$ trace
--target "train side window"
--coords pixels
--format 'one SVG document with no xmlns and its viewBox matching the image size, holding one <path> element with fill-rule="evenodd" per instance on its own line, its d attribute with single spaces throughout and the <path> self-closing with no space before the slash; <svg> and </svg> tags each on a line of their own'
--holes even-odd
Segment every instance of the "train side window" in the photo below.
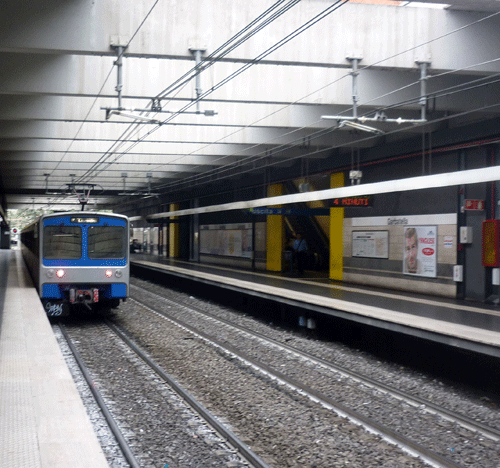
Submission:
<svg viewBox="0 0 500 468">
<path fill-rule="evenodd" d="M 80 259 L 82 255 L 82 229 L 78 226 L 44 226 L 43 251 L 43 258 L 48 259 Z"/>
<path fill-rule="evenodd" d="M 92 259 L 104 259 L 125 258 L 128 245 L 125 234 L 125 228 L 121 226 L 91 226 L 88 230 L 88 256 Z"/>
</svg>

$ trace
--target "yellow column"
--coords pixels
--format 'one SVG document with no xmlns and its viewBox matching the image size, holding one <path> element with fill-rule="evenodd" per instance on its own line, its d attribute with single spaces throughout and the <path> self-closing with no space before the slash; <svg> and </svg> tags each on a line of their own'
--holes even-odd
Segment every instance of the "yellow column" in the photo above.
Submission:
<svg viewBox="0 0 500 468">
<path fill-rule="evenodd" d="M 267 271 L 282 271 L 282 256 L 285 240 L 285 232 L 283 219 L 283 215 L 267 215 L 267 222 L 266 245 L 266 255 Z M 283 195 L 283 184 L 274 184 L 268 187 L 268 197 Z"/>
<path fill-rule="evenodd" d="M 180 254 L 180 238 L 179 231 L 180 227 L 178 223 L 170 223 L 168 231 L 169 239 L 169 258 L 178 258 Z M 179 208 L 179 204 L 170 204 L 170 211 L 177 211 Z M 178 219 L 178 217 L 177 216 L 169 218 L 172 220 Z"/>
<path fill-rule="evenodd" d="M 344 208 L 330 208 L 330 270 L 329 277 L 334 280 L 342 281 L 343 277 L 343 230 Z M 331 188 L 344 187 L 344 174 L 342 173 L 331 174 Z"/>
</svg>

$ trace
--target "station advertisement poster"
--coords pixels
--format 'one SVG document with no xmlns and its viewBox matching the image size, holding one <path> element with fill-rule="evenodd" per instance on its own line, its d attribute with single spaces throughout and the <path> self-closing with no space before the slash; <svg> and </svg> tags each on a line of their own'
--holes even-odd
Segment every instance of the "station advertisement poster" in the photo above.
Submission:
<svg viewBox="0 0 500 468">
<path fill-rule="evenodd" d="M 428 277 L 437 277 L 437 226 L 404 226 L 404 245 L 403 268 L 403 273 L 408 275 Z"/>
<path fill-rule="evenodd" d="M 246 224 L 208 225 L 200 226 L 200 253 L 205 254 L 221 256 L 241 257 L 246 258 L 252 258 L 252 223 Z"/>
</svg>

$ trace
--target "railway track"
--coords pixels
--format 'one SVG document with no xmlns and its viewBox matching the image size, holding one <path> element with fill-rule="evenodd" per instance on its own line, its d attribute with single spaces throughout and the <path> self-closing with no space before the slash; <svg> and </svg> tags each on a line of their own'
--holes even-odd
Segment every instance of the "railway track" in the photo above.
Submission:
<svg viewBox="0 0 500 468">
<path fill-rule="evenodd" d="M 249 328 L 217 316 L 190 304 L 172 300 L 157 294 L 156 296 L 174 305 L 185 307 L 253 338 L 257 338 L 266 344 L 293 354 L 312 364 L 316 364 L 366 386 L 387 394 L 408 404 L 419 408 L 424 412 L 437 415 L 461 426 L 466 429 L 473 431 L 495 442 L 500 442 L 500 430 L 483 423 L 458 412 L 450 410 L 444 406 L 423 398 L 360 373 L 297 348 L 272 338 Z M 205 338 L 212 341 L 220 346 L 227 346 L 205 335 L 201 331 L 179 320 L 178 323 Z M 237 349 L 228 345 L 227 350 L 238 355 Z M 250 362 L 251 358 L 242 355 L 242 357 Z"/>
<path fill-rule="evenodd" d="M 376 378 L 347 364 L 341 365 L 324 355 L 333 352 L 331 347 L 279 331 L 253 320 L 184 295 L 134 280 L 131 299 L 109 318 L 111 323 L 87 321 L 68 325 L 73 344 L 89 367 L 91 387 L 100 388 L 116 419 L 115 426 L 122 428 L 125 449 L 133 455 L 129 466 L 191 467 L 196 466 L 241 466 L 280 467 L 310 466 L 334 468 L 347 466 L 419 467 L 427 466 L 453 468 L 476 466 L 497 468 L 500 437 L 498 411 L 492 411 L 492 424 L 469 415 L 461 414 L 449 407 L 393 385 L 390 377 Z M 203 422 L 195 422 L 192 407 L 202 416 Z M 187 433 L 186 441 L 179 436 Z M 321 352 L 308 350 L 308 346 Z"/>
<path fill-rule="evenodd" d="M 87 384 L 87 387 L 93 395 L 96 404 L 102 413 L 110 430 L 117 442 L 123 456 L 131 468 L 140 468 L 140 464 L 134 455 L 132 450 L 113 416 L 100 392 L 94 383 L 91 375 L 86 365 L 73 341 L 67 331 L 65 325 L 59 325 L 59 329 L 67 344 Z"/>
<path fill-rule="evenodd" d="M 64 325 L 60 325 L 60 329 L 80 368 L 94 397 L 119 445 L 124 456 L 131 468 L 139 468 L 143 466 L 218 466 L 224 464 L 235 467 L 271 468 L 259 456 L 254 453 L 223 424 L 160 367 L 123 332 L 111 323 L 105 322 L 83 327 L 87 329 L 82 333 L 81 324 L 68 330 Z M 98 353 L 88 352 L 97 337 L 108 334 L 108 343 L 114 339 L 126 346 L 165 384 L 175 392 L 210 429 L 198 427 L 198 433 L 203 434 L 207 443 L 205 454 L 197 453 L 196 458 L 202 462 L 190 460 L 187 453 L 180 455 L 174 453 L 164 457 L 162 461 L 152 460 L 150 455 L 144 455 L 151 447 L 144 446 L 149 442 L 138 442 L 137 432 L 145 432 L 140 428 L 136 428 L 128 422 L 124 422 L 123 414 L 124 408 L 113 402 L 114 410 L 109 409 L 106 400 L 114 400 L 102 395 L 97 387 L 102 386 L 104 393 L 109 394 L 109 388 L 106 389 L 106 383 L 96 384 L 96 380 L 101 382 L 106 380 L 101 373 L 97 372 L 95 367 Z M 182 437 L 180 432 L 166 432 L 158 438 L 172 439 Z M 127 372 L 127 381 L 144 378 L 144 371 L 134 376 L 132 372 Z M 107 360 L 106 368 L 113 369 L 113 362 L 108 352 L 100 355 Z M 183 424 L 193 416 L 185 413 L 179 416 Z M 147 396 L 142 392 L 135 397 L 147 401 Z M 187 438 L 192 437 L 192 423 L 187 431 Z M 83 346 L 84 350 L 83 356 L 78 349 Z M 94 369 L 90 370 L 88 366 L 89 361 Z M 151 403 L 149 407 L 154 407 L 156 403 Z M 76 335 L 75 339 L 70 335 Z M 161 387 L 157 385 L 159 392 Z"/>
<path fill-rule="evenodd" d="M 187 330 L 219 349 L 280 383 L 294 390 L 329 409 L 333 409 L 340 415 L 389 441 L 434 466 L 452 467 L 469 466 L 470 459 L 476 457 L 470 447 L 477 443 L 479 452 L 485 452 L 485 458 L 498 455 L 498 443 L 500 436 L 498 429 L 414 395 L 319 358 L 240 326 L 230 323 L 198 309 L 192 305 L 186 305 L 141 288 L 141 296 L 149 295 L 150 299 L 136 304 L 156 314 L 160 314 Z M 344 387 L 347 383 L 356 382 L 358 387 L 365 387 L 358 399 L 364 400 L 369 392 L 377 393 L 376 397 L 360 405 L 369 407 L 384 405 L 385 397 L 397 401 L 396 405 L 404 406 L 404 417 L 424 419 L 428 427 L 435 427 L 434 431 L 446 433 L 447 445 L 453 445 L 440 452 L 430 449 L 416 437 L 408 436 L 408 428 L 396 429 L 385 421 L 381 423 L 376 411 L 368 413 L 358 406 L 354 408 L 331 395 L 329 390 L 324 390 L 321 385 L 309 385 L 282 370 L 278 359 L 291 359 L 282 356 L 270 364 L 256 358 L 250 353 L 241 350 L 241 344 L 245 339 L 253 341 L 247 348 L 266 347 L 268 355 L 278 354 L 277 350 L 293 356 L 295 370 L 300 366 L 320 368 L 330 374 L 329 380 L 341 380 Z M 217 337 L 212 333 L 205 333 L 200 325 L 200 313 L 209 321 L 217 321 Z M 306 379 L 309 383 L 318 381 L 312 372 Z M 183 314 L 183 320 L 174 317 Z M 462 446 L 468 446 L 465 454 Z M 379 393 L 384 393 L 384 398 L 380 398 Z M 165 312 L 176 310 L 175 314 Z M 481 461 L 481 466 L 489 466 Z M 228 337 L 233 334 L 232 342 Z M 133 291 L 134 295 L 137 290 L 134 286 Z M 190 325 L 196 321 L 197 326 Z M 496 466 L 492 460 L 491 466 Z M 353 391 L 359 391 L 356 387 Z"/>
</svg>

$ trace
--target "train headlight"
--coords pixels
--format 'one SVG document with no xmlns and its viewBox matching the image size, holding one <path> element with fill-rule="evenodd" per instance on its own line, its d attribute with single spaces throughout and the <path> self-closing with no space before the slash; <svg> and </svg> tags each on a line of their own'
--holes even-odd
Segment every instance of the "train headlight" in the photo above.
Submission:
<svg viewBox="0 0 500 468">
<path fill-rule="evenodd" d="M 121 278 L 123 274 L 121 270 L 116 270 L 115 275 L 117 278 Z"/>
<path fill-rule="evenodd" d="M 53 269 L 49 269 L 46 273 L 48 278 L 52 278 L 54 276 L 55 272 Z"/>
<path fill-rule="evenodd" d="M 106 270 L 105 272 L 105 276 L 108 278 L 112 277 L 113 273 L 112 270 Z"/>
<path fill-rule="evenodd" d="M 61 269 L 59 269 L 58 271 L 57 269 L 56 276 L 59 278 L 63 278 L 65 275 L 65 270 Z"/>
</svg>

